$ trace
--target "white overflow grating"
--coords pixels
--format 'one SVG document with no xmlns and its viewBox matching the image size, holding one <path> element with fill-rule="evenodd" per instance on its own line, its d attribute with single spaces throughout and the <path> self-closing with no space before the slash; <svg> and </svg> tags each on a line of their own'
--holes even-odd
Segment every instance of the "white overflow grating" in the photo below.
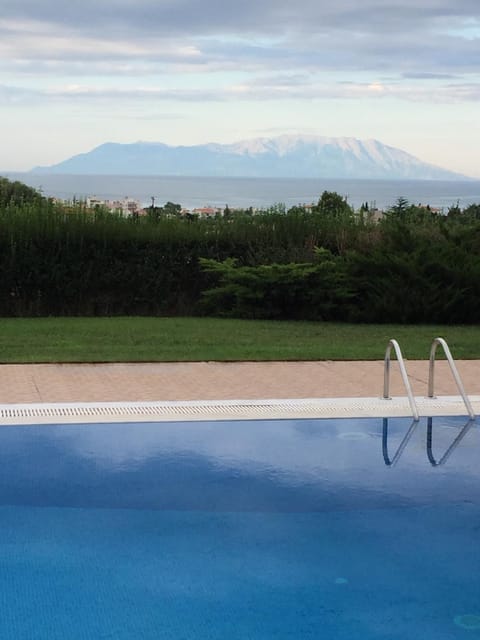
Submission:
<svg viewBox="0 0 480 640">
<path fill-rule="evenodd" d="M 16 424 L 110 422 L 172 421 L 209 420 L 284 419 L 352 417 L 380 417 L 411 416 L 408 398 L 399 397 L 388 400 L 381 398 L 365 398 L 246 400 L 171 402 L 64 403 L 14 404 L 0 404 L 0 425 Z M 465 409 L 461 396 L 444 396 L 440 398 L 415 398 L 421 416 L 456 415 L 465 415 Z M 480 396 L 472 396 L 471 400 L 476 414 L 480 414 Z"/>
</svg>

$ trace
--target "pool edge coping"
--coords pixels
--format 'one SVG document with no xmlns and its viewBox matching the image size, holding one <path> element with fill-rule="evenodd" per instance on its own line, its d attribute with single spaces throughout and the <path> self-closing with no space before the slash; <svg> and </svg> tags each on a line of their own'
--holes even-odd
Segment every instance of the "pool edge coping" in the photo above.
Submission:
<svg viewBox="0 0 480 640">
<path fill-rule="evenodd" d="M 312 398 L 278 399 L 249 399 L 169 401 L 37 403 L 0 403 L 0 426 L 44 424 L 65 424 L 139 422 L 204 421 L 300 419 L 408 417 L 412 415 L 407 396 L 387 398 L 375 397 Z M 418 396 L 415 400 L 421 417 L 438 416 L 467 415 L 465 406 L 460 396 L 444 396 L 429 398 Z M 476 415 L 480 414 L 480 396 L 469 396 Z"/>
</svg>

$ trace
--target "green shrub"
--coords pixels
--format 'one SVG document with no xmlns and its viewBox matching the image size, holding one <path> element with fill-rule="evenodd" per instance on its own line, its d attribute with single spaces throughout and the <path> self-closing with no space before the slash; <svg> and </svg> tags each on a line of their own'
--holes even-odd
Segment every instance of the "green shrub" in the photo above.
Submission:
<svg viewBox="0 0 480 640">
<path fill-rule="evenodd" d="M 220 262 L 214 260 L 200 259 L 200 263 L 205 272 L 216 275 L 217 285 L 212 288 L 203 291 L 201 306 L 204 312 L 210 315 L 247 318 L 282 319 L 305 319 L 328 320 L 345 315 L 351 293 L 346 282 L 345 261 L 326 250 L 318 250 L 317 255 L 317 263 L 294 263 L 251 266 L 239 266 L 238 260 L 230 259 Z"/>
</svg>

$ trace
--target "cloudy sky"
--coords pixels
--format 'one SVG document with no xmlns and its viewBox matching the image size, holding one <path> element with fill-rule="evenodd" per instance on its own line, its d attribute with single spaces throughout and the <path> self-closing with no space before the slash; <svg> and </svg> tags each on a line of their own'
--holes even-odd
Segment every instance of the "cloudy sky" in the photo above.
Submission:
<svg viewBox="0 0 480 640">
<path fill-rule="evenodd" d="M 374 138 L 405 150 L 424 160 L 480 178 L 480 0 L 262 0 L 67 0 L 0 0 L 0 170 L 26 170 L 35 165 L 54 163 L 107 141 L 130 142 L 141 140 L 181 144 L 232 142 L 253 137 L 297 133 Z"/>
</svg>

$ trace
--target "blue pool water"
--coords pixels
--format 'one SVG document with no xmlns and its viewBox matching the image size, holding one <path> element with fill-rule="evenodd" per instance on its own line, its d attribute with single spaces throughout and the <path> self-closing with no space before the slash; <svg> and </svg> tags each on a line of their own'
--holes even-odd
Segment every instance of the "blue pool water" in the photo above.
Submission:
<svg viewBox="0 0 480 640">
<path fill-rule="evenodd" d="M 434 419 L 430 431 L 425 420 L 409 433 L 409 419 L 231 422 L 1 427 L 0 434 L 0 634 L 1 640 L 200 639 L 401 639 L 444 640 L 480 637 L 480 433 L 477 423 L 461 431 L 467 419 Z"/>
</svg>

